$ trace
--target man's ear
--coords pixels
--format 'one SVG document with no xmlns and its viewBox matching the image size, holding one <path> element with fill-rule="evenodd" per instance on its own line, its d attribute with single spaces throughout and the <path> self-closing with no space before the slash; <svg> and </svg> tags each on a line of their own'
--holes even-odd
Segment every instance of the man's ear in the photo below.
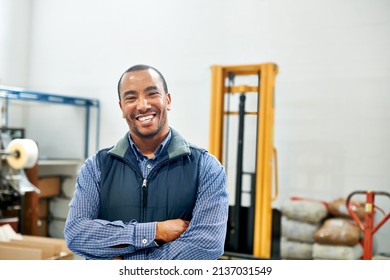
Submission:
<svg viewBox="0 0 390 280">
<path fill-rule="evenodd" d="M 125 117 L 124 113 L 122 109 L 122 105 L 121 101 L 118 101 L 119 106 L 122 112 L 122 117 L 125 118 Z"/>
<path fill-rule="evenodd" d="M 167 110 L 170 111 L 171 109 L 171 94 L 169 93 L 166 94 L 167 102 Z"/>
</svg>

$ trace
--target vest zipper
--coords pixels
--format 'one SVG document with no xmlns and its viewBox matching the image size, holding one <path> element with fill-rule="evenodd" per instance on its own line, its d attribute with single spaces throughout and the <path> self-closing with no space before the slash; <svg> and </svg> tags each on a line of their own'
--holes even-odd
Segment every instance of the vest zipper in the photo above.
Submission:
<svg viewBox="0 0 390 280">
<path fill-rule="evenodd" d="M 146 179 L 150 177 L 151 173 L 152 174 L 162 166 L 166 163 L 171 161 L 181 156 L 177 156 L 177 157 L 166 159 L 162 161 L 151 170 L 147 177 L 147 178 L 144 178 L 142 183 L 141 190 L 142 194 L 141 195 L 141 217 L 142 221 L 140 222 L 145 222 L 146 220 L 146 212 L 147 204 L 148 192 L 148 188 L 147 186 L 148 180 Z"/>
<path fill-rule="evenodd" d="M 146 220 L 147 208 L 148 190 L 148 185 L 147 187 L 148 179 L 146 178 L 149 178 L 152 173 L 156 171 L 155 170 L 159 169 L 159 167 L 163 165 L 167 162 L 169 162 L 169 159 L 161 162 L 151 170 L 147 177 L 145 178 L 143 180 L 141 188 L 141 217 L 142 221 L 140 222 L 145 222 Z"/>
<path fill-rule="evenodd" d="M 141 189 L 142 193 L 141 198 L 141 218 L 143 222 L 146 220 L 146 216 L 147 198 L 147 179 L 145 178 L 144 177 Z"/>
</svg>

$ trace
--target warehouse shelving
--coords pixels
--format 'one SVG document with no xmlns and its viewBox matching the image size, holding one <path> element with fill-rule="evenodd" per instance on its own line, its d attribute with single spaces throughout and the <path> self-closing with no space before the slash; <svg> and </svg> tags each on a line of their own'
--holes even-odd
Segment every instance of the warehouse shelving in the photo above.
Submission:
<svg viewBox="0 0 390 280">
<path fill-rule="evenodd" d="M 82 122 L 80 127 L 85 129 L 84 144 L 84 151 L 81 150 L 85 159 L 89 156 L 88 153 L 90 149 L 90 133 L 91 123 L 96 123 L 96 128 L 93 130 L 97 133 L 95 142 L 96 146 L 96 151 L 99 147 L 100 106 L 99 100 L 87 98 L 61 95 L 36 91 L 13 87 L 4 86 L 0 85 L 0 97 L 3 101 L 2 108 L 2 127 L 9 127 L 9 115 L 14 117 L 15 112 L 13 106 L 20 103 L 29 105 L 34 102 L 40 106 L 46 103 L 78 107 L 85 111 L 84 125 Z M 60 197 L 65 198 L 63 192 L 63 181 L 61 178 L 61 191 L 57 194 L 50 197 L 44 197 L 40 194 L 33 192 L 28 192 L 21 196 L 22 211 L 19 219 L 20 223 L 20 229 L 23 234 L 42 236 L 48 235 L 53 237 L 53 234 L 49 233 L 48 228 L 49 228 L 50 204 L 55 203 L 55 198 Z M 80 158 L 50 158 L 40 155 L 38 162 L 34 167 L 25 170 L 28 180 L 40 189 L 40 180 L 46 176 L 59 176 L 68 180 L 70 185 L 75 185 L 75 175 L 82 161 Z M 46 203 L 46 212 L 43 218 L 41 202 L 50 199 L 50 203 Z M 92 120 L 92 116 L 96 116 L 96 120 Z M 52 207 L 58 208 L 56 204 Z M 62 236 L 54 236 L 55 237 L 62 238 Z M 72 193 L 69 189 L 67 193 Z M 42 109 L 38 108 L 40 113 Z M 46 135 L 50 135 L 49 131 Z M 67 196 L 66 199 L 71 200 Z M 41 223 L 45 221 L 48 223 Z"/>
<path fill-rule="evenodd" d="M 90 128 L 91 116 L 90 116 L 92 108 L 96 109 L 96 150 L 99 146 L 99 139 L 100 117 L 100 103 L 98 99 L 85 98 L 81 97 L 68 96 L 43 92 L 29 90 L 21 88 L 5 86 L 0 86 L 0 98 L 3 98 L 5 101 L 5 109 L 4 126 L 8 127 L 8 115 L 9 111 L 8 109 L 10 100 L 16 100 L 28 102 L 37 102 L 50 103 L 74 106 L 81 107 L 85 108 L 85 131 L 84 154 L 84 158 L 88 158 L 89 145 L 90 137 L 89 132 Z"/>
</svg>

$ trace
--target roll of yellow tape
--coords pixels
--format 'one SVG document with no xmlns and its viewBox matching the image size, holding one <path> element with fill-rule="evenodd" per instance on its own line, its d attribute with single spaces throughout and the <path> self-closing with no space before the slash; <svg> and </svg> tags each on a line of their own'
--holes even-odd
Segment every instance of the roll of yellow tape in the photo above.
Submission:
<svg viewBox="0 0 390 280">
<path fill-rule="evenodd" d="M 9 154 L 7 157 L 7 161 L 10 166 L 15 169 L 29 168 L 33 167 L 36 163 L 38 159 L 38 148 L 36 142 L 30 139 L 13 139 L 9 144 L 6 149 Z"/>
</svg>

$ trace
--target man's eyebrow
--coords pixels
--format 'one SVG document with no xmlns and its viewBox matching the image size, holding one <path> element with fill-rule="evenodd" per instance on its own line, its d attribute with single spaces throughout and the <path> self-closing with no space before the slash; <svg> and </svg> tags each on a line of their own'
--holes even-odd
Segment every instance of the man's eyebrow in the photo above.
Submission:
<svg viewBox="0 0 390 280">
<path fill-rule="evenodd" d="M 125 97 L 129 95 L 133 95 L 137 94 L 137 91 L 133 90 L 129 90 L 129 91 L 124 92 L 123 96 Z M 158 90 L 158 87 L 156 86 L 150 86 L 146 88 L 145 87 L 144 91 L 151 91 Z"/>
<path fill-rule="evenodd" d="M 131 90 L 124 92 L 123 96 L 126 97 L 126 96 L 136 94 L 136 91 L 132 90 Z"/>
<path fill-rule="evenodd" d="M 150 86 L 146 88 L 145 87 L 145 91 L 149 91 L 158 90 L 157 86 Z"/>
</svg>

